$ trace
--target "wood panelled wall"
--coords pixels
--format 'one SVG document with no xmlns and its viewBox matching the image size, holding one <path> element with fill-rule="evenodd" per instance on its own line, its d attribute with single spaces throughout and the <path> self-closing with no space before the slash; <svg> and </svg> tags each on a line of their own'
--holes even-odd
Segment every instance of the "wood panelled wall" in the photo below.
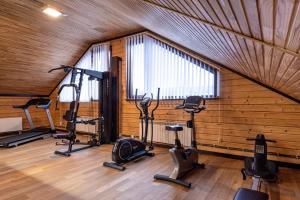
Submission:
<svg viewBox="0 0 300 200">
<path fill-rule="evenodd" d="M 32 98 L 28 97 L 0 97 L 0 118 L 15 117 L 22 117 L 23 128 L 29 128 L 29 124 L 22 109 L 17 109 L 13 108 L 13 105 L 22 105 L 26 103 L 26 102 Z M 48 120 L 45 112 L 44 109 L 37 109 L 34 107 L 30 107 L 29 109 L 33 122 L 36 127 L 41 126 L 49 126 Z"/>
<path fill-rule="evenodd" d="M 196 116 L 196 129 L 199 148 L 203 150 L 241 155 L 253 155 L 247 151 L 253 149 L 253 143 L 246 141 L 246 137 L 254 137 L 258 133 L 264 133 L 267 138 L 277 140 L 277 144 L 269 144 L 269 151 L 278 154 L 283 154 L 280 156 L 271 156 L 272 159 L 297 163 L 300 163 L 296 157 L 300 158 L 300 123 L 300 105 L 274 92 L 234 73 L 224 69 L 221 70 L 221 89 L 220 99 L 212 100 L 207 100 L 207 109 Z M 122 96 L 121 100 L 120 133 L 126 135 L 133 135 L 138 136 L 139 128 L 139 115 L 135 107 L 134 102 L 126 101 L 126 73 L 125 40 L 121 39 L 112 41 L 112 55 L 122 57 Z M 155 120 L 166 122 L 174 121 L 183 122 L 189 119 L 189 115 L 183 111 L 174 109 L 175 105 L 180 101 L 169 101 L 163 100 L 155 115 Z"/>
<path fill-rule="evenodd" d="M 299 122 L 300 118 L 300 105 L 274 92 L 234 73 L 223 68 L 221 71 L 221 92 L 220 99 L 212 100 L 207 100 L 207 109 L 196 116 L 196 129 L 199 148 L 203 150 L 241 155 L 253 155 L 247 151 L 253 150 L 253 144 L 245 140 L 248 137 L 253 137 L 258 133 L 264 133 L 267 138 L 277 140 L 277 144 L 269 144 L 269 151 L 278 154 L 282 156 L 271 156 L 271 159 L 296 163 L 300 163 L 300 159 L 295 159 L 300 156 L 300 126 Z M 111 41 L 113 56 L 118 56 L 122 58 L 122 88 L 120 124 L 120 134 L 138 136 L 139 128 L 139 115 L 135 107 L 134 102 L 126 101 L 126 63 L 125 42 L 124 38 Z M 183 122 L 189 119 L 189 115 L 183 111 L 174 109 L 175 105 L 180 101 L 175 101 L 163 100 L 155 115 L 156 121 L 169 122 Z M 81 103 L 80 115 L 85 116 L 92 115 L 97 109 L 88 103 Z M 69 104 L 60 104 L 61 110 L 55 112 L 55 121 L 57 126 L 62 125 L 59 120 Z M 55 91 L 52 98 L 56 95 Z"/>
</svg>

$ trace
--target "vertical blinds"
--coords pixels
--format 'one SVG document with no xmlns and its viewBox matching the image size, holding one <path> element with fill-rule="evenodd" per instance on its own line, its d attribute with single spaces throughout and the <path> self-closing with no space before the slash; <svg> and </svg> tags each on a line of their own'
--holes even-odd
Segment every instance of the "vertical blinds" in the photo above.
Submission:
<svg viewBox="0 0 300 200">
<path fill-rule="evenodd" d="M 110 50 L 110 44 L 108 43 L 103 43 L 101 44 L 97 44 L 92 46 L 92 48 L 87 51 L 75 66 L 76 67 L 85 69 L 89 69 L 103 72 L 109 70 L 111 53 Z M 98 96 L 98 82 L 95 80 L 89 81 L 87 75 L 84 75 L 83 80 L 81 93 L 80 100 L 82 102 L 87 102 L 91 100 L 97 100 Z M 70 102 L 73 100 L 74 96 L 74 92 L 72 88 L 64 88 L 60 95 L 60 101 L 63 102 Z M 60 85 L 70 83 L 71 75 L 69 73 L 61 83 Z M 76 81 L 78 84 L 79 78 L 79 77 L 78 76 Z"/>
<path fill-rule="evenodd" d="M 127 98 L 132 99 L 134 96 L 135 89 L 139 89 L 139 94 L 146 93 L 153 93 L 156 97 L 157 88 L 161 87 L 161 99 L 181 99 L 193 95 L 200 95 L 204 97 L 211 98 L 218 96 L 218 70 L 214 68 L 194 57 L 185 53 L 174 47 L 144 33 L 142 34 L 134 35 L 126 38 L 127 73 Z"/>
</svg>

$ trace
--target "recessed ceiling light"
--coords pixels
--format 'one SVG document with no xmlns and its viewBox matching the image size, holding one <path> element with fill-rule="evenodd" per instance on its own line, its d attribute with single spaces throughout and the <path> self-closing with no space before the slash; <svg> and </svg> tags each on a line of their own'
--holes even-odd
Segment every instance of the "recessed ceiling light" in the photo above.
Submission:
<svg viewBox="0 0 300 200">
<path fill-rule="evenodd" d="M 44 13 L 52 17 L 56 17 L 55 18 L 60 16 L 63 14 L 61 12 L 53 8 L 48 7 L 44 9 L 43 12 Z"/>
</svg>

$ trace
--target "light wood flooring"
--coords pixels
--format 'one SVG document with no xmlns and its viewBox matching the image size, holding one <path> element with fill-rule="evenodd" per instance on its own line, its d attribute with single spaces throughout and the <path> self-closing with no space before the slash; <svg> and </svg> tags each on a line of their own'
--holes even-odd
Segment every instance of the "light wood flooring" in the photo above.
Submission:
<svg viewBox="0 0 300 200">
<path fill-rule="evenodd" d="M 91 199 L 95 200 L 103 199 L 107 200 L 112 199 L 120 200 L 145 199 L 165 200 L 170 199 L 189 199 L 228 200 L 232 199 L 236 191 L 240 187 L 250 187 L 251 183 L 251 178 L 243 182 L 240 170 L 243 164 L 242 160 L 236 160 L 208 155 L 201 155 L 201 162 L 206 163 L 206 169 L 200 169 L 190 174 L 187 179 L 193 183 L 192 189 L 189 190 L 177 185 L 153 180 L 153 175 L 157 173 L 162 174 L 169 174 L 172 169 L 172 162 L 167 149 L 161 148 L 155 148 L 156 156 L 152 158 L 146 158 L 127 166 L 127 170 L 121 172 L 108 168 L 102 167 L 102 162 L 111 160 L 111 145 L 106 145 L 89 149 L 74 153 L 71 157 L 67 158 L 55 155 L 53 153 L 55 149 L 63 148 L 60 146 L 55 146 L 55 140 L 51 138 L 44 140 L 38 141 L 10 149 L 0 149 L 0 200 L 25 200 L 29 199 L 36 200 L 53 199 L 57 200 L 64 199 L 80 200 L 81 199 Z M 280 168 L 279 178 L 279 182 L 275 184 L 264 185 L 263 190 L 268 192 L 272 200 L 295 200 L 300 199 L 300 170 L 284 168 Z"/>
</svg>

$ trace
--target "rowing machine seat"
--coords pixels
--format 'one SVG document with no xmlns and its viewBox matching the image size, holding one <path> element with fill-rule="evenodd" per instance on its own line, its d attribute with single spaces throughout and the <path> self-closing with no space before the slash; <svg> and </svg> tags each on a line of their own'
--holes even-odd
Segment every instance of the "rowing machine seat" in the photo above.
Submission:
<svg viewBox="0 0 300 200">
<path fill-rule="evenodd" d="M 235 195 L 234 199 L 232 200 L 268 200 L 269 198 L 268 199 L 268 194 L 254 190 L 249 189 L 245 188 L 240 188 Z"/>
</svg>

